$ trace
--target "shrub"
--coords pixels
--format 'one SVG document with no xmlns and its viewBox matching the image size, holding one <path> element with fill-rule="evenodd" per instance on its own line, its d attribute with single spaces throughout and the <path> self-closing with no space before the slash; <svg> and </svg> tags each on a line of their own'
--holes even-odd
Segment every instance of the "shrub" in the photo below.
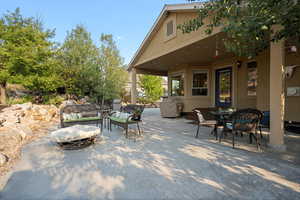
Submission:
<svg viewBox="0 0 300 200">
<path fill-rule="evenodd" d="M 30 102 L 32 102 L 34 98 L 32 97 L 34 96 L 29 95 L 25 95 L 27 96 L 24 96 L 16 98 L 10 97 L 8 100 L 7 104 L 10 105 L 18 104 L 22 104 Z"/>
<path fill-rule="evenodd" d="M 43 104 L 51 105 L 55 105 L 57 106 L 61 104 L 65 99 L 63 96 L 55 95 L 57 94 L 53 95 L 53 94 L 51 95 L 47 95 L 43 96 Z"/>
</svg>

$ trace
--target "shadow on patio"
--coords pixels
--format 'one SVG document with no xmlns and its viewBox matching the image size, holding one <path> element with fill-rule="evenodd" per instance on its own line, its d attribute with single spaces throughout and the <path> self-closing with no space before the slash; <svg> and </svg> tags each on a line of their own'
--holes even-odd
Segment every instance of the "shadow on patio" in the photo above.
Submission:
<svg viewBox="0 0 300 200">
<path fill-rule="evenodd" d="M 295 199 L 300 198 L 300 170 L 297 165 L 280 159 L 272 153 L 260 153 L 237 149 L 232 149 L 230 145 L 225 142 L 221 144 L 215 142 L 213 137 L 209 135 L 210 128 L 201 128 L 201 139 L 196 139 L 192 136 L 196 130 L 196 126 L 189 124 L 183 119 L 160 119 L 158 110 L 150 109 L 145 111 L 143 127 L 144 135 L 136 141 L 125 139 L 121 129 L 113 128 L 113 132 L 104 131 L 104 139 L 85 149 L 74 151 L 63 151 L 49 141 L 48 137 L 27 146 L 23 152 L 23 157 L 16 167 L 7 185 L 0 193 L 0 199 L 133 199 L 222 199 L 226 198 L 235 199 Z"/>
</svg>

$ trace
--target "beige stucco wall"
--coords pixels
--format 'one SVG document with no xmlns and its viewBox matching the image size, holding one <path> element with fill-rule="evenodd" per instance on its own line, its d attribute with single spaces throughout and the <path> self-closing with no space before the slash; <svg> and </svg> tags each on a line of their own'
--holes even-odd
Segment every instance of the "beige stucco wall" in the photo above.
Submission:
<svg viewBox="0 0 300 200">
<path fill-rule="evenodd" d="M 238 58 L 217 59 L 208 66 L 193 66 L 183 65 L 175 67 L 168 72 L 169 76 L 175 73 L 183 73 L 185 78 L 184 86 L 185 88 L 185 95 L 181 97 L 170 97 L 173 98 L 178 98 L 182 100 L 184 104 L 184 112 L 190 112 L 197 107 L 213 107 L 215 104 L 215 70 L 219 68 L 233 66 L 233 106 L 239 108 L 249 108 L 247 107 L 257 108 L 261 110 L 270 110 L 270 51 L 268 50 L 251 60 Z M 171 39 L 166 38 L 165 24 L 170 20 L 173 19 L 176 24 L 182 24 L 188 20 L 196 17 L 197 13 L 178 12 L 180 13 L 170 13 L 164 21 L 158 28 L 150 39 L 148 43 L 142 51 L 140 56 L 138 56 L 134 65 L 139 65 L 148 61 L 167 54 L 188 45 L 203 39 L 207 37 L 203 30 L 205 27 L 201 28 L 197 31 L 188 34 L 184 34 L 179 30 L 176 29 L 176 36 Z M 209 74 L 209 95 L 205 97 L 197 97 L 191 95 L 192 74 L 193 70 L 208 70 Z M 258 65 L 258 79 L 257 96 L 248 96 L 247 91 L 247 62 L 251 61 L 256 61 Z M 286 97 L 286 111 L 285 120 L 300 121 L 300 97 Z M 286 81 L 286 86 L 300 86 L 300 67 L 295 70 L 293 78 Z M 286 65 L 291 65 L 300 64 L 300 58 L 299 54 L 287 54 L 286 59 Z M 236 67 L 237 60 L 241 60 L 243 64 L 240 68 Z M 216 34 L 219 30 L 215 30 Z"/>
<path fill-rule="evenodd" d="M 183 96 L 170 96 L 171 90 L 172 89 L 169 89 L 169 94 L 170 98 L 174 98 L 179 99 L 184 103 L 184 112 L 190 112 L 195 108 L 200 107 L 198 106 L 205 107 L 213 107 L 213 100 L 212 102 L 213 94 L 212 87 L 213 83 L 212 72 L 212 66 L 193 66 L 184 65 L 176 67 L 172 70 L 170 70 L 168 74 L 169 78 L 168 77 L 169 83 L 169 88 L 172 88 L 171 87 L 170 76 L 178 74 L 184 74 L 184 91 L 185 95 Z M 199 70 L 208 71 L 209 87 L 208 96 L 192 96 L 192 81 L 193 71 L 197 71 Z"/>
<path fill-rule="evenodd" d="M 203 27 L 196 31 L 192 32 L 188 34 L 183 34 L 181 30 L 176 29 L 176 36 L 170 40 L 166 40 L 166 24 L 169 20 L 173 19 L 177 25 L 182 24 L 190 19 L 197 17 L 197 12 L 180 12 L 178 13 L 169 13 L 168 17 L 164 21 L 157 31 L 152 37 L 150 41 L 144 50 L 141 55 L 137 60 L 134 65 L 139 65 L 143 63 L 158 57 L 166 54 L 193 43 L 203 39 L 207 37 L 204 31 L 206 27 Z M 219 32 L 219 28 L 216 28 L 213 34 Z"/>
<path fill-rule="evenodd" d="M 270 63 L 269 50 L 250 60 L 246 59 L 232 58 L 217 60 L 208 66 L 191 66 L 185 65 L 179 66 L 169 71 L 169 76 L 176 74 L 183 73 L 185 80 L 184 82 L 185 96 L 179 97 L 169 97 L 172 98 L 177 98 L 182 100 L 184 104 L 184 112 L 191 112 L 193 108 L 202 107 L 214 107 L 215 103 L 215 70 L 232 66 L 233 72 L 233 106 L 239 108 L 256 108 L 263 111 L 270 109 L 270 91 L 269 93 L 270 85 Z M 191 92 L 192 82 L 192 74 L 194 70 L 207 70 L 209 74 L 209 95 L 204 97 L 192 96 Z M 247 91 L 247 62 L 256 61 L 258 69 L 258 77 L 257 96 L 248 96 Z M 286 113 L 285 120 L 300 121 L 300 97 L 286 97 Z M 296 69 L 292 79 L 286 80 L 286 86 L 300 86 L 300 67 Z M 300 57 L 291 55 L 287 55 L 286 61 L 288 65 L 300 64 Z M 236 65 L 238 60 L 242 61 L 242 66 L 238 69 Z M 171 86 L 169 80 L 169 89 Z"/>
<path fill-rule="evenodd" d="M 285 120 L 296 121 L 300 122 L 300 97 L 286 97 L 285 117 L 287 119 Z M 292 78 L 286 80 L 286 87 L 300 87 L 300 67 L 296 67 Z M 289 54 L 286 55 L 286 64 L 287 66 L 292 65 L 300 65 L 300 54 L 298 51 L 298 54 L 293 53 Z"/>
</svg>

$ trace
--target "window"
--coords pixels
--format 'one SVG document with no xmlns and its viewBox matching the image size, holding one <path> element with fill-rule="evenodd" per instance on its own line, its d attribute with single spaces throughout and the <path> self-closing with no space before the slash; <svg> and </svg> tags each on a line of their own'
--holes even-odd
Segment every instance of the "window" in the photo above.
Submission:
<svg viewBox="0 0 300 200">
<path fill-rule="evenodd" d="M 208 72 L 204 71 L 196 71 L 194 72 L 193 73 L 192 91 L 192 95 L 195 96 L 207 96 L 208 94 Z"/>
<path fill-rule="evenodd" d="M 173 34 L 174 30 L 173 31 L 174 26 L 173 23 L 174 23 L 172 19 L 170 22 L 168 22 L 166 26 L 167 26 L 167 30 L 166 28 L 167 31 L 166 32 L 167 36 L 171 36 Z"/>
<path fill-rule="evenodd" d="M 183 75 L 176 75 L 171 77 L 171 96 L 184 96 L 184 82 Z"/>
<path fill-rule="evenodd" d="M 257 74 L 257 62 L 250 62 L 247 64 L 248 74 L 248 82 L 247 86 L 248 90 L 248 96 L 256 96 L 257 80 L 258 75 Z"/>
</svg>

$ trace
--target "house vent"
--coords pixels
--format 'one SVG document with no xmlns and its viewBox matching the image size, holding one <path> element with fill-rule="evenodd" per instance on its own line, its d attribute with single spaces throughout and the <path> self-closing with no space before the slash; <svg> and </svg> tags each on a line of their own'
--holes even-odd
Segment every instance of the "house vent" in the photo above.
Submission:
<svg viewBox="0 0 300 200">
<path fill-rule="evenodd" d="M 173 24 L 173 20 L 167 23 L 167 36 L 169 36 L 173 34 L 174 30 L 173 31 L 174 27 Z"/>
</svg>

